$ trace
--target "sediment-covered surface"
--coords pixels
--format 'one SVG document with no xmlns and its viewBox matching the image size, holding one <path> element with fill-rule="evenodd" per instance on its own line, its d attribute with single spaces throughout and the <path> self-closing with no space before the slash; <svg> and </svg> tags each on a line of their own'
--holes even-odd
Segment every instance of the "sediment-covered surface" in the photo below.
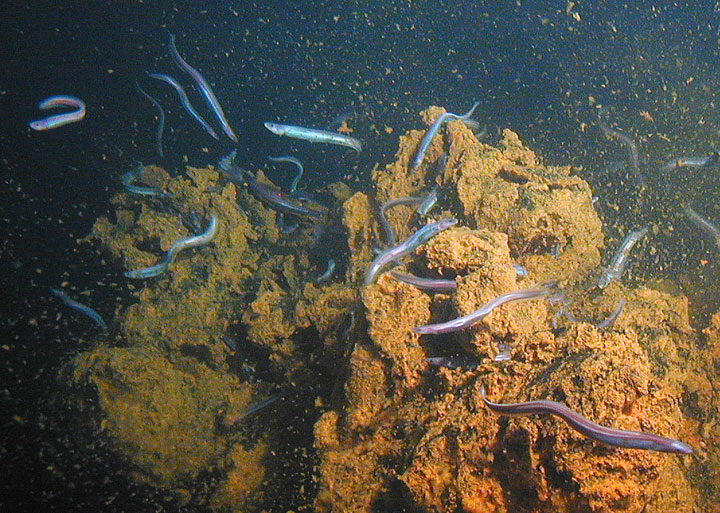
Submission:
<svg viewBox="0 0 720 513">
<path fill-rule="evenodd" d="M 97 429 L 131 464 L 137 478 L 221 511 L 260 508 L 270 488 L 298 486 L 299 507 L 320 511 L 549 512 L 663 512 L 720 511 L 720 447 L 717 404 L 720 397 L 720 313 L 701 334 L 690 326 L 687 299 L 645 286 L 614 283 L 602 290 L 596 287 L 604 241 L 601 221 L 593 209 L 591 187 L 566 167 L 545 166 L 510 130 L 493 146 L 479 142 L 464 123 L 454 120 L 434 139 L 420 168 L 410 172 L 407 166 L 424 131 L 412 130 L 402 136 L 394 162 L 373 172 L 373 193 L 351 192 L 341 183 L 328 188 L 330 247 L 345 258 L 330 283 L 315 283 L 325 264 L 318 256 L 315 227 L 303 222 L 291 238 L 280 233 L 277 213 L 245 191 L 225 182 L 214 169 L 189 169 L 184 177 L 173 178 L 158 167 L 147 167 L 143 181 L 169 194 L 162 202 L 118 194 L 111 217 L 98 219 L 93 235 L 122 270 L 154 265 L 174 242 L 218 215 L 219 233 L 208 246 L 182 253 L 163 276 L 137 283 L 136 302 L 119 310 L 114 339 L 76 357 L 70 378 L 85 399 L 97 406 Z M 456 279 L 457 291 L 429 294 L 384 274 L 365 287 L 362 276 L 383 241 L 377 206 L 393 198 L 423 195 L 436 184 L 443 192 L 429 219 L 459 218 L 457 223 L 396 263 L 412 274 Z M 485 407 L 481 393 L 483 386 L 491 400 L 505 403 L 544 398 L 561 402 L 603 426 L 660 434 L 689 443 L 696 451 L 690 456 L 608 447 L 586 438 L 555 417 L 497 417 Z M 415 334 L 414 327 L 467 314 L 500 294 L 553 280 L 563 295 L 501 306 L 468 330 L 440 336 Z M 301 415 L 314 429 L 291 443 L 284 422 L 270 422 L 258 433 L 243 429 L 248 409 L 270 395 L 279 397 L 266 416 L 282 418 L 283 401 L 303 403 Z M 388 219 L 401 242 L 429 220 L 405 206 L 388 210 Z M 628 302 L 613 327 L 597 328 L 622 298 Z M 249 379 L 239 362 L 260 364 L 266 373 L 258 379 Z M 458 366 L 430 367 L 426 357 L 460 358 Z M 289 443 L 309 455 L 296 460 L 276 448 Z M 223 337 L 235 339 L 254 351 L 246 358 Z M 428 125 L 443 110 L 434 107 L 422 114 Z M 529 275 L 521 279 L 512 264 L 524 265 Z M 309 486 L 282 482 L 301 476 Z M 437 165 L 447 151 L 446 166 Z"/>
</svg>

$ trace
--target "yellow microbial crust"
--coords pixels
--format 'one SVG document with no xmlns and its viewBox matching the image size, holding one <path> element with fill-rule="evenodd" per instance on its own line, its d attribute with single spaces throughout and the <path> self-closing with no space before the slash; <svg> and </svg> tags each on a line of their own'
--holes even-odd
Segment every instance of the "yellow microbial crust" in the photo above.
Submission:
<svg viewBox="0 0 720 513">
<path fill-rule="evenodd" d="M 377 204 L 399 196 L 416 195 L 431 184 L 419 178 L 428 173 L 443 147 L 449 148 L 448 167 L 440 174 L 426 179 L 443 185 L 449 200 L 434 213 L 434 219 L 454 215 L 461 218 L 460 226 L 442 233 L 402 261 L 418 273 L 457 276 L 458 289 L 451 296 L 410 292 L 412 288 L 383 276 L 363 289 L 368 340 L 362 333 L 351 356 L 345 388 L 347 403 L 335 413 L 326 413 L 316 427 L 316 445 L 321 455 L 318 511 L 391 511 L 409 501 L 423 511 L 695 511 L 712 503 L 712 487 L 718 488 L 718 465 L 704 493 L 693 478 L 693 458 L 603 446 L 578 434 L 557 418 L 525 417 L 516 419 L 498 418 L 484 407 L 479 386 L 484 385 L 504 403 L 540 398 L 556 399 L 605 426 L 671 435 L 694 445 L 701 455 L 704 445 L 696 429 L 703 421 L 688 413 L 687 390 L 708 390 L 697 338 L 688 321 L 686 299 L 646 288 L 629 291 L 617 283 L 608 288 L 601 304 L 591 295 L 579 293 L 569 308 L 580 323 L 555 316 L 544 301 L 504 305 L 466 332 L 418 340 L 409 329 L 429 321 L 428 315 L 440 320 L 469 313 L 499 294 L 553 278 L 560 279 L 569 293 L 599 265 L 603 246 L 602 224 L 592 207 L 591 190 L 570 168 L 546 168 L 515 134 L 506 130 L 498 148 L 479 143 L 462 122 L 449 123 L 446 136 L 436 136 L 423 165 L 414 172 L 407 172 L 407 164 L 424 132 L 412 131 L 401 138 L 397 161 L 374 173 Z M 370 214 L 367 200 L 362 208 L 346 208 L 346 220 L 355 260 L 372 259 L 369 246 L 377 239 L 378 226 L 367 227 Z M 463 350 L 479 358 L 477 368 L 431 370 L 438 378 L 431 380 L 420 362 L 422 352 L 450 345 L 454 351 Z M 628 300 L 614 331 L 602 332 L 584 321 L 596 322 L 609 315 L 621 296 Z M 409 209 L 389 218 L 401 240 L 411 233 Z M 512 360 L 501 364 L 491 361 L 500 343 L 510 344 Z M 531 274 L 518 282 L 512 262 L 522 263 Z M 394 481 L 402 483 L 401 496 L 387 494 Z M 461 211 L 441 212 L 457 198 Z M 431 108 L 424 117 L 429 124 L 440 111 Z M 370 468 L 377 457 L 381 459 L 373 473 Z M 402 456 L 394 458 L 399 442 Z"/>
<path fill-rule="evenodd" d="M 480 142 L 464 123 L 453 120 L 433 140 L 419 169 L 407 171 L 424 129 L 401 134 L 395 161 L 372 172 L 371 196 L 334 183 L 330 188 L 335 205 L 328 205 L 348 252 L 331 284 L 313 283 L 324 263 L 311 255 L 313 228 L 305 225 L 289 240 L 277 227 L 277 215 L 244 189 L 223 182 L 213 169 L 189 169 L 185 178 L 172 178 L 160 168 L 149 167 L 142 181 L 168 191 L 172 208 L 162 213 L 147 202 L 124 193 L 116 195 L 114 216 L 97 220 L 93 236 L 124 270 L 155 264 L 174 241 L 189 234 L 180 217 L 218 215 L 220 230 L 210 245 L 181 255 L 165 275 L 136 285 L 136 303 L 119 312 L 119 347 L 99 346 L 75 358 L 73 382 L 93 389 L 103 435 L 137 468 L 136 478 L 204 502 L 217 511 L 252 510 L 268 496 L 260 492 L 283 475 L 268 470 L 284 466 L 274 446 L 289 435 L 273 426 L 255 438 L 226 428 L 267 389 L 244 381 L 230 368 L 222 334 L 232 329 L 247 335 L 246 343 L 262 349 L 277 382 L 294 384 L 293 394 L 316 389 L 320 378 L 312 365 L 322 361 L 335 383 L 304 412 L 314 423 L 315 465 L 308 465 L 317 489 L 295 508 L 356 513 L 409 510 L 440 512 L 665 512 L 720 511 L 720 443 L 718 409 L 720 402 L 720 313 L 701 335 L 690 326 L 687 299 L 648 287 L 629 288 L 616 281 L 600 292 L 594 286 L 604 240 L 589 185 L 567 167 L 548 167 L 508 129 L 496 147 Z M 458 225 L 436 236 L 399 262 L 408 273 L 456 279 L 457 291 L 433 295 L 392 279 L 385 269 L 369 287 L 361 285 L 375 247 L 384 245 L 377 207 L 390 199 L 424 194 L 434 185 L 442 186 L 443 198 L 428 216 L 434 220 L 457 217 Z M 589 440 L 555 417 L 499 418 L 486 409 L 480 392 L 483 385 L 494 402 L 517 402 L 541 398 L 559 401 L 603 426 L 654 433 L 683 440 L 696 448 L 693 457 L 615 448 Z M 565 292 L 565 306 L 541 299 L 503 305 L 466 331 L 422 338 L 412 328 L 467 314 L 498 295 L 555 279 Z M 428 221 L 416 217 L 413 207 L 392 209 L 387 218 L 402 241 Z M 473 361 L 457 369 L 429 367 L 427 356 L 460 355 Z M 600 330 L 594 326 L 609 315 L 622 297 L 628 302 L 612 330 Z M 199 475 L 219 475 L 199 498 Z M 428 126 L 443 110 L 434 106 L 421 115 Z M 522 264 L 530 275 L 520 280 L 512 264 Z M 448 163 L 442 170 L 436 164 L 445 149 Z M 508 361 L 493 361 L 502 349 Z"/>
</svg>

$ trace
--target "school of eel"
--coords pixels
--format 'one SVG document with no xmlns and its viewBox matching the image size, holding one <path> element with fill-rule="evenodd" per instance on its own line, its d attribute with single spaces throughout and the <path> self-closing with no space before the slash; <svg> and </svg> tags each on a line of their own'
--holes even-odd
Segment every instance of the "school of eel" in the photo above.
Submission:
<svg viewBox="0 0 720 513">
<path fill-rule="evenodd" d="M 114 197 L 112 215 L 98 219 L 90 239 L 99 243 L 109 260 L 124 270 L 154 265 L 176 240 L 191 234 L 182 217 L 217 218 L 217 233 L 208 246 L 181 254 L 162 276 L 132 284 L 135 300 L 118 308 L 113 330 L 75 358 L 65 374 L 100 435 L 127 461 L 133 479 L 167 491 L 185 504 L 202 504 L 218 512 L 272 509 L 279 493 L 296 511 L 553 512 L 720 512 L 720 379 L 720 311 L 703 331 L 692 329 L 685 296 L 645 285 L 614 282 L 601 291 L 595 287 L 605 239 L 589 185 L 566 167 L 546 166 L 507 129 L 496 147 L 480 142 L 459 119 L 434 138 L 418 168 L 408 166 L 425 130 L 412 130 L 401 136 L 394 162 L 372 170 L 373 196 L 334 182 L 324 190 L 332 200 L 326 219 L 336 219 L 337 255 L 345 255 L 339 273 L 324 284 L 313 279 L 325 269 L 313 256 L 314 227 L 304 224 L 290 236 L 280 228 L 278 214 L 244 188 L 225 180 L 213 166 L 173 177 L 157 166 L 147 166 L 142 181 L 166 192 L 165 205 L 123 192 Z M 429 293 L 392 278 L 388 265 L 366 286 L 363 279 L 383 238 L 377 211 L 387 200 L 420 195 L 437 184 L 444 193 L 429 218 L 460 220 L 394 263 L 396 271 L 456 279 L 455 291 Z M 485 406 L 483 393 L 499 404 L 550 398 L 607 428 L 654 433 L 686 442 L 695 450 L 689 455 L 612 447 L 585 437 L 556 416 L 499 417 Z M 467 330 L 441 336 L 420 336 L 413 328 L 467 314 L 500 294 L 556 279 L 565 296 L 502 305 Z M 427 222 L 406 205 L 386 211 L 400 242 Z M 608 316 L 622 297 L 627 305 L 611 329 L 598 329 L 596 321 Z M 434 106 L 421 114 L 427 126 L 444 111 Z M 254 406 L 270 396 L 278 400 L 256 412 Z M 443 357 L 453 365 L 431 366 L 431 357 Z M 512 264 L 520 264 L 529 274 L 520 280 Z M 253 364 L 264 369 L 256 374 L 247 371 Z M 261 171 L 257 181 L 272 186 Z M 445 166 L 434 166 L 446 151 Z"/>
</svg>

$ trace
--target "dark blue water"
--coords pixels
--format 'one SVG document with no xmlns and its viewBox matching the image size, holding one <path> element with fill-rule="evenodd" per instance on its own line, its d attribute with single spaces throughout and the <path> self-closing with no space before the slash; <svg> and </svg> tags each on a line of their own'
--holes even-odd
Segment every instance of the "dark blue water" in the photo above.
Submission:
<svg viewBox="0 0 720 513">
<path fill-rule="evenodd" d="M 157 492 L 130 483 L 113 453 L 101 446 L 86 447 L 93 435 L 76 422 L 55 376 L 70 356 L 90 344 L 94 327 L 59 307 L 46 290 L 67 280 L 108 319 L 127 293 L 117 271 L 102 260 L 96 248 L 76 241 L 88 234 L 95 218 L 108 212 L 111 195 L 120 189 L 118 176 L 139 161 L 159 164 L 177 175 L 187 164 L 200 166 L 213 163 L 237 146 L 239 159 L 247 168 L 267 167 L 266 156 L 294 151 L 304 154 L 309 188 L 349 175 L 356 178 L 355 188 L 365 187 L 373 164 L 391 162 L 401 132 L 421 126 L 416 112 L 434 104 L 460 113 L 479 100 L 478 117 L 492 131 L 509 126 L 548 163 L 582 165 L 581 175 L 594 185 L 608 234 L 616 239 L 648 220 L 663 220 L 667 235 L 641 272 L 695 274 L 698 280 L 717 280 L 717 264 L 690 270 L 684 262 L 713 256 L 712 247 L 675 216 L 680 194 L 709 218 L 720 219 L 718 176 L 656 175 L 659 163 L 676 154 L 701 154 L 720 146 L 718 6 L 712 1 L 627 5 L 623 2 L 588 2 L 569 8 L 558 2 L 277 2 L 9 2 L 3 5 L 0 95 L 0 221 L 2 228 L 1 410 L 0 447 L 5 477 L 0 484 L 0 503 L 9 511 L 27 511 L 36 506 L 58 511 L 177 511 L 183 508 Z M 168 33 L 175 33 L 180 53 L 210 80 L 241 143 L 211 140 L 183 111 L 172 89 L 145 77 L 147 70 L 173 74 L 185 84 L 197 108 L 211 118 L 187 77 L 176 69 L 167 51 Z M 346 110 L 357 111 L 356 134 L 366 145 L 361 157 L 333 148 L 313 147 L 275 137 L 261 126 L 267 120 L 321 127 Z M 597 102 L 610 107 L 613 124 L 637 138 L 643 168 L 656 188 L 655 200 L 638 209 L 629 170 L 617 175 L 603 171 L 626 156 L 622 148 L 600 136 L 596 122 Z M 35 106 L 45 97 L 61 93 L 80 97 L 89 105 L 86 120 L 43 134 L 29 131 L 27 123 L 42 116 Z M 134 90 L 136 79 L 166 107 L 165 159 L 154 154 L 155 109 Z M 283 168 L 268 168 L 270 176 L 282 182 Z M 647 110 L 654 122 L 640 115 Z"/>
</svg>

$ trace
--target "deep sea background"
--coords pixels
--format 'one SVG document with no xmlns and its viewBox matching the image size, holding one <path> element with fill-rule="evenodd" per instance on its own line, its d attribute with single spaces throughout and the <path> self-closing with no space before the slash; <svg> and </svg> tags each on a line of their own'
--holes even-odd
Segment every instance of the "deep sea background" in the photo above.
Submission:
<svg viewBox="0 0 720 513">
<path fill-rule="evenodd" d="M 670 279 L 689 294 L 701 325 L 704 313 L 716 311 L 720 257 L 713 245 L 677 214 L 681 199 L 709 218 L 720 222 L 720 172 L 659 174 L 659 165 L 676 155 L 702 155 L 720 147 L 720 3 L 713 1 L 650 2 L 470 1 L 218 1 L 17 2 L 4 1 L 0 53 L 0 249 L 2 312 L 0 319 L 0 510 L 5 511 L 182 511 L 186 509 L 162 493 L 130 482 L 119 459 L 99 442 L 88 445 L 82 422 L 68 406 L 56 373 L 72 355 L 90 345 L 96 328 L 51 297 L 47 290 L 69 281 L 71 292 L 111 321 L 116 307 L 130 298 L 119 269 L 103 260 L 93 245 L 78 242 L 89 233 L 95 218 L 107 212 L 112 194 L 120 189 L 119 175 L 134 166 L 135 159 L 181 173 L 184 165 L 210 165 L 236 147 L 239 161 L 250 169 L 263 168 L 281 183 L 284 169 L 268 167 L 265 157 L 291 149 L 304 155 L 309 187 L 346 177 L 353 188 L 366 190 L 372 165 L 392 162 L 399 134 L 422 126 L 417 113 L 433 104 L 461 113 L 480 100 L 475 118 L 488 127 L 489 141 L 497 140 L 497 129 L 511 128 L 549 164 L 572 164 L 593 185 L 611 249 L 631 230 L 651 221 L 657 228 L 633 274 L 639 279 Z M 175 33 L 180 54 L 210 80 L 241 143 L 209 139 L 182 110 L 172 89 L 145 76 L 146 71 L 169 72 L 184 82 L 196 107 L 208 113 L 188 78 L 177 70 L 167 52 L 168 33 Z M 337 148 L 312 147 L 273 136 L 261 124 L 269 120 L 321 127 L 348 109 L 358 113 L 352 124 L 365 147 L 360 157 Z M 609 106 L 609 121 L 637 140 L 643 169 L 652 187 L 651 200 L 639 203 L 630 171 L 615 163 L 625 161 L 624 148 L 602 137 L 597 128 L 597 105 Z M 44 117 L 36 103 L 53 94 L 71 94 L 86 101 L 89 113 L 84 121 L 46 132 L 31 132 L 26 123 Z M 154 154 L 155 109 L 135 91 L 136 79 L 166 107 L 165 159 Z M 272 505 L 281 511 L 302 505 L 289 503 Z"/>
</svg>

